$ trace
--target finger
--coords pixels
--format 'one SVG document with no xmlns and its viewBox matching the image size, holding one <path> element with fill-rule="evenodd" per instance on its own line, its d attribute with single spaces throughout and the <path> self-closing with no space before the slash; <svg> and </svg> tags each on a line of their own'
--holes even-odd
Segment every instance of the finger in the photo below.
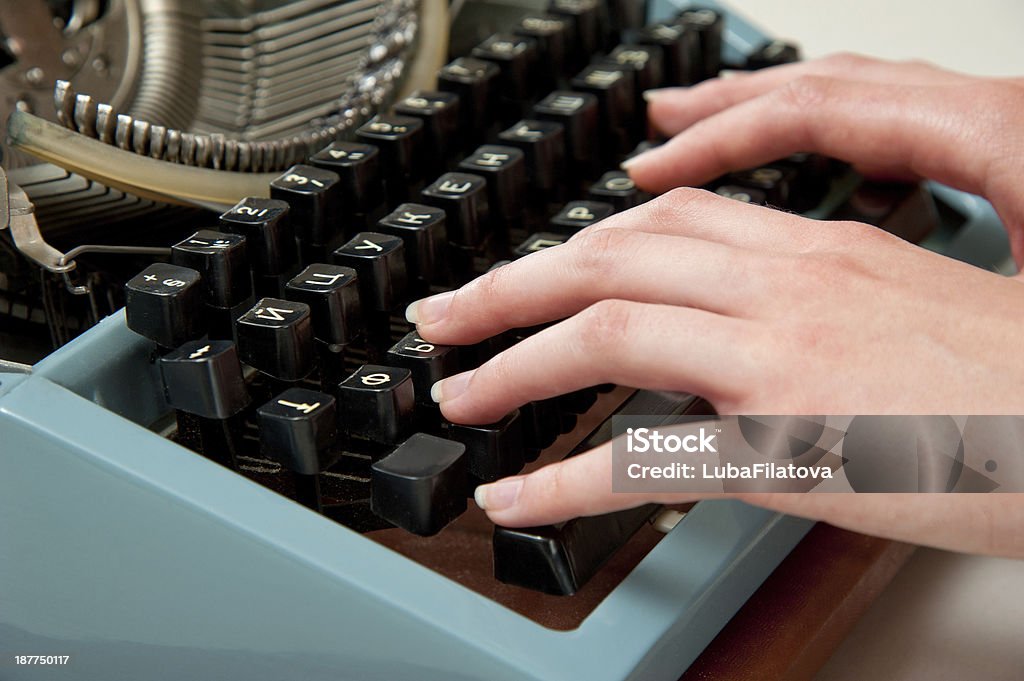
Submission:
<svg viewBox="0 0 1024 681">
<path fill-rule="evenodd" d="M 683 503 L 709 498 L 734 497 L 751 504 L 779 512 L 824 522 L 856 532 L 945 549 L 1019 558 L 1024 557 L 1024 536 L 1018 530 L 1024 522 L 1024 495 L 1017 495 L 1009 502 L 987 494 L 928 495 L 924 494 L 794 494 L 769 493 L 724 495 L 690 494 L 686 493 L 632 494 L 612 492 L 612 445 L 608 442 L 592 451 L 540 469 L 528 475 L 509 478 L 476 488 L 475 500 L 495 524 L 510 527 L 526 527 L 552 524 L 578 517 L 598 515 L 650 503 Z"/>
<path fill-rule="evenodd" d="M 653 90 L 645 94 L 649 119 L 656 129 L 666 136 L 672 136 L 701 120 L 728 108 L 765 94 L 801 77 L 808 76 L 824 76 L 870 82 L 916 86 L 953 84 L 965 81 L 968 77 L 921 62 L 889 62 L 859 55 L 844 53 L 809 61 L 783 65 L 750 73 L 730 72 L 728 76 L 709 80 L 696 86 Z"/>
<path fill-rule="evenodd" d="M 658 194 L 681 184 L 703 184 L 731 170 L 760 165 L 799 151 L 818 152 L 854 163 L 863 162 L 892 169 L 899 168 L 977 193 L 984 187 L 986 167 L 990 153 L 976 131 L 984 128 L 983 116 L 967 87 L 909 87 L 811 77 L 804 77 L 762 96 L 726 110 L 687 129 L 667 143 L 628 161 L 629 174 L 640 187 Z"/>
<path fill-rule="evenodd" d="M 609 217 L 577 233 L 570 241 L 607 229 L 622 229 L 637 232 L 683 236 L 765 252 L 800 253 L 833 243 L 849 230 L 839 222 L 811 220 L 786 212 L 733 200 L 705 190 L 689 187 L 678 187 L 630 210 Z"/>
<path fill-rule="evenodd" d="M 610 298 L 649 303 L 692 307 L 733 316 L 744 316 L 765 310 L 774 299 L 764 284 L 774 263 L 765 254 L 697 239 L 604 228 L 573 239 L 563 245 L 541 251 L 485 274 L 450 295 L 446 294 L 411 306 L 407 316 L 416 321 L 419 335 L 432 342 L 446 344 L 473 344 L 509 329 L 529 327 L 571 316 L 601 300 Z"/>
<path fill-rule="evenodd" d="M 717 406 L 719 400 L 726 409 L 749 385 L 757 362 L 754 358 L 770 345 L 757 339 L 761 336 L 755 323 L 695 309 L 628 302 L 619 300 L 605 300 L 566 320 L 539 332 L 492 358 L 475 370 L 444 379 L 434 386 L 431 394 L 448 420 L 460 423 L 492 423 L 523 404 L 599 384 L 612 383 L 640 388 L 682 391 L 703 395 Z"/>
</svg>

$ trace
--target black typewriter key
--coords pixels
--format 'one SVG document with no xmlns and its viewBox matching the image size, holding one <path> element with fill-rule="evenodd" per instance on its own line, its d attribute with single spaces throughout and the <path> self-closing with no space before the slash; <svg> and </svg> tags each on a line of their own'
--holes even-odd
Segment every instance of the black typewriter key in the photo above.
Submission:
<svg viewBox="0 0 1024 681">
<path fill-rule="evenodd" d="M 790 200 L 792 209 L 802 212 L 818 206 L 826 196 L 830 188 L 832 176 L 831 162 L 828 158 L 817 154 L 807 153 L 798 153 L 771 164 L 776 167 L 792 169 L 795 173 L 790 184 Z"/>
<path fill-rule="evenodd" d="M 422 405 L 433 406 L 430 392 L 433 385 L 443 379 L 459 372 L 460 368 L 458 351 L 457 347 L 434 344 L 419 338 L 416 332 L 411 332 L 389 349 L 385 360 L 389 365 L 406 368 L 411 372 L 417 401 Z"/>
<path fill-rule="evenodd" d="M 595 150 L 598 133 L 599 115 L 597 97 L 588 93 L 568 91 L 554 91 L 534 106 L 533 113 L 536 118 L 563 124 L 566 147 L 567 161 L 567 169 L 578 176 L 589 177 L 593 175 L 597 167 L 598 155 Z"/>
<path fill-rule="evenodd" d="M 665 23 L 656 23 L 640 29 L 636 36 L 636 43 L 643 45 L 650 45 L 661 49 L 664 71 L 664 86 L 690 85 L 698 81 L 702 72 L 700 61 L 700 40 L 697 33 L 682 26 Z"/>
<path fill-rule="evenodd" d="M 170 264 L 158 263 L 151 265 L 127 282 L 125 287 L 126 305 L 126 319 L 128 328 L 166 348 L 171 348 L 204 335 L 207 329 L 203 284 L 199 272 L 193 269 Z"/>
<path fill-rule="evenodd" d="M 570 22 L 572 41 L 570 45 L 574 48 L 572 56 L 577 67 L 585 63 L 589 55 L 594 53 L 601 49 L 604 38 L 601 13 L 602 9 L 597 0 L 552 0 L 548 7 L 548 14 L 565 18 Z"/>
<path fill-rule="evenodd" d="M 504 477 L 520 473 L 525 463 L 522 423 L 519 411 L 516 410 L 496 423 L 485 425 L 465 425 L 446 422 L 444 425 L 446 438 L 465 444 L 471 488 L 477 484 L 493 482 Z"/>
<path fill-rule="evenodd" d="M 558 406 L 563 410 L 575 414 L 584 414 L 592 408 L 597 400 L 597 390 L 594 388 L 584 388 L 560 396 L 556 399 Z"/>
<path fill-rule="evenodd" d="M 380 162 L 380 150 L 375 145 L 344 141 L 336 141 L 310 157 L 309 164 L 335 173 L 340 177 L 341 213 L 347 221 L 344 227 L 352 231 L 348 223 L 360 224 L 359 220 L 353 221 L 352 218 L 372 214 L 374 209 L 384 201 Z"/>
<path fill-rule="evenodd" d="M 612 50 L 607 57 L 608 61 L 632 72 L 634 76 L 634 128 L 638 137 L 643 138 L 647 136 L 647 125 L 646 102 L 643 97 L 643 92 L 662 87 L 664 80 L 663 54 L 660 49 L 647 45 L 619 45 Z"/>
<path fill-rule="evenodd" d="M 307 304 L 310 308 L 314 338 L 333 346 L 345 346 L 357 339 L 362 333 L 361 323 L 362 317 L 356 270 L 348 267 L 317 263 L 307 267 L 286 285 L 287 299 Z"/>
<path fill-rule="evenodd" d="M 561 123 L 541 120 L 521 120 L 499 134 L 499 139 L 503 144 L 516 147 L 523 152 L 527 176 L 531 189 L 540 193 L 541 200 L 555 197 L 558 189 L 564 181 L 565 153 L 564 128 Z"/>
<path fill-rule="evenodd" d="M 410 184 L 420 179 L 422 174 L 420 148 L 423 138 L 423 123 L 421 119 L 409 116 L 391 115 L 378 115 L 360 127 L 356 132 L 356 136 L 359 141 L 377 146 L 380 150 L 382 166 L 389 202 L 404 200 L 408 196 Z"/>
<path fill-rule="evenodd" d="M 234 342 L 222 340 L 188 341 L 159 360 L 165 396 L 169 405 L 178 411 L 179 439 L 218 463 L 233 467 L 241 446 L 243 425 L 238 417 L 250 401 Z M 191 415 L 195 419 L 189 419 L 184 415 Z"/>
<path fill-rule="evenodd" d="M 616 210 L 612 204 L 604 201 L 573 201 L 566 204 L 550 221 L 550 228 L 552 232 L 565 235 L 571 235 L 612 215 Z"/>
<path fill-rule="evenodd" d="M 748 70 L 756 70 L 784 64 L 797 62 L 801 60 L 800 48 L 794 44 L 776 40 L 771 40 L 761 45 L 747 56 L 745 65 Z"/>
<path fill-rule="evenodd" d="M 299 241 L 314 247 L 328 245 L 339 232 L 341 213 L 341 193 L 340 178 L 335 172 L 308 165 L 299 164 L 290 168 L 270 183 L 271 197 L 285 201 L 290 205 L 290 220 Z"/>
<path fill-rule="evenodd" d="M 686 30 L 697 35 L 700 55 L 700 67 L 696 75 L 700 80 L 716 77 L 721 69 L 721 59 L 723 44 L 724 16 L 715 10 L 707 8 L 690 8 L 682 11 L 677 17 L 676 22 Z"/>
<path fill-rule="evenodd" d="M 628 36 L 637 30 L 643 27 L 647 19 L 648 7 L 648 0 L 608 0 L 608 11 L 611 25 L 618 28 L 623 35 Z"/>
<path fill-rule="evenodd" d="M 480 246 L 488 235 L 489 219 L 489 208 L 486 179 L 478 175 L 463 173 L 446 173 L 422 191 L 423 202 L 443 209 L 447 214 L 446 227 L 449 241 L 459 245 L 474 248 Z"/>
<path fill-rule="evenodd" d="M 380 220 L 377 226 L 379 232 L 401 238 L 404 244 L 405 261 L 408 278 L 416 293 L 426 294 L 430 284 L 441 284 L 447 280 L 447 274 L 444 270 L 445 252 L 447 245 L 446 212 L 441 208 L 415 203 L 402 203 L 391 213 Z"/>
<path fill-rule="evenodd" d="M 333 257 L 336 264 L 352 268 L 357 272 L 363 308 L 370 311 L 387 312 L 393 310 L 405 301 L 407 290 L 407 278 L 403 240 L 397 237 L 375 232 L 361 232 L 335 251 Z"/>
<path fill-rule="evenodd" d="M 243 361 L 258 370 L 280 381 L 289 382 L 300 380 L 309 374 L 313 367 L 314 349 L 310 307 L 304 303 L 272 298 L 263 298 L 254 307 L 239 318 L 236 323 L 239 352 Z"/>
<path fill-rule="evenodd" d="M 289 204 L 282 200 L 252 197 L 247 197 L 220 216 L 220 227 L 224 231 L 245 236 L 249 262 L 252 267 L 257 294 L 278 296 L 283 294 L 284 275 L 292 273 L 297 263 L 296 241 L 289 220 Z"/>
<path fill-rule="evenodd" d="M 790 188 L 797 172 L 791 168 L 771 166 L 765 166 L 729 174 L 729 178 L 732 184 L 757 189 L 764 193 L 768 204 L 784 208 L 796 208 L 790 205 Z"/>
<path fill-rule="evenodd" d="M 523 152 L 516 147 L 496 145 L 484 145 L 479 147 L 459 164 L 459 169 L 468 173 L 474 173 L 486 178 L 486 185 L 488 196 L 489 216 L 494 224 L 506 228 L 520 223 L 527 196 L 527 175 Z"/>
<path fill-rule="evenodd" d="M 513 253 L 516 258 L 523 257 L 542 250 L 564 244 L 570 238 L 569 235 L 552 233 L 553 232 L 538 232 L 530 235 L 518 246 L 514 249 Z"/>
<path fill-rule="evenodd" d="M 401 528 L 422 536 L 430 536 L 437 533 L 466 510 L 467 461 L 465 455 L 465 446 L 460 443 L 417 432 L 387 456 L 372 465 L 372 508 L 375 513 Z"/>
<path fill-rule="evenodd" d="M 172 247 L 172 263 L 198 271 L 201 275 L 207 302 L 211 305 L 224 308 L 233 307 L 249 298 L 252 293 L 251 279 L 246 252 L 246 238 L 240 235 L 210 230 L 201 230 Z"/>
<path fill-rule="evenodd" d="M 496 98 L 499 96 L 498 89 L 499 68 L 491 62 L 469 57 L 460 57 L 441 68 L 438 77 L 438 90 L 451 92 L 459 96 L 463 130 L 467 132 L 467 143 L 476 142 L 487 129 L 493 118 Z"/>
<path fill-rule="evenodd" d="M 497 83 L 499 99 L 504 100 L 500 112 L 505 115 L 505 111 L 513 109 L 516 103 L 528 98 L 532 93 L 535 82 L 531 76 L 537 63 L 538 55 L 537 44 L 533 39 L 508 33 L 498 33 L 491 36 L 472 50 L 472 57 L 493 63 L 500 69 Z M 515 114 L 512 120 L 520 116 Z"/>
<path fill-rule="evenodd" d="M 537 59 L 538 67 L 535 72 L 535 76 L 542 87 L 555 88 L 560 77 L 568 73 L 568 65 L 567 52 L 571 44 L 571 31 L 572 25 L 569 19 L 552 15 L 526 15 L 513 29 L 514 34 L 533 39 L 537 45 L 538 54 Z"/>
<path fill-rule="evenodd" d="M 606 158 L 613 159 L 628 152 L 636 143 L 635 137 L 632 133 L 637 127 L 633 114 L 635 106 L 635 97 L 632 71 L 606 62 L 587 66 L 572 80 L 571 84 L 574 90 L 591 93 L 597 98 L 601 133 L 598 140 L 606 151 Z"/>
<path fill-rule="evenodd" d="M 557 405 L 554 401 L 548 400 L 530 402 L 520 408 L 526 461 L 531 462 L 537 458 L 542 450 L 550 446 L 557 439 L 561 432 L 561 423 Z"/>
<path fill-rule="evenodd" d="M 443 169 L 444 161 L 450 157 L 457 147 L 456 141 L 459 135 L 460 111 L 459 96 L 451 92 L 435 91 L 417 91 L 395 104 L 394 111 L 399 115 L 418 118 L 423 122 L 423 141 L 421 158 L 435 170 Z"/>
<path fill-rule="evenodd" d="M 233 339 L 234 318 L 252 303 L 252 274 L 248 266 L 246 238 L 241 235 L 210 230 L 201 230 L 172 247 L 172 263 L 196 270 L 200 273 L 204 287 L 210 338 Z"/>
<path fill-rule="evenodd" d="M 611 171 L 606 173 L 596 182 L 591 187 L 589 191 L 590 198 L 595 201 L 610 203 L 616 212 L 628 210 L 638 205 L 646 200 L 646 194 L 640 191 L 628 174 L 622 171 Z"/>
<path fill-rule="evenodd" d="M 765 193 L 758 189 L 731 184 L 725 184 L 715 188 L 715 193 L 723 197 L 755 205 L 767 205 L 768 201 Z"/>
<path fill-rule="evenodd" d="M 302 388 L 290 388 L 257 409 L 260 435 L 261 452 L 295 474 L 296 498 L 300 503 L 317 511 L 321 510 L 322 504 L 318 475 L 332 464 L 331 447 L 337 433 L 337 415 L 335 399 L 330 395 Z"/>
<path fill-rule="evenodd" d="M 408 369 L 395 367 L 368 364 L 361 367 L 338 385 L 337 391 L 341 428 L 350 439 L 390 446 L 395 445 L 410 434 L 415 415 L 415 393 L 411 373 Z"/>
</svg>

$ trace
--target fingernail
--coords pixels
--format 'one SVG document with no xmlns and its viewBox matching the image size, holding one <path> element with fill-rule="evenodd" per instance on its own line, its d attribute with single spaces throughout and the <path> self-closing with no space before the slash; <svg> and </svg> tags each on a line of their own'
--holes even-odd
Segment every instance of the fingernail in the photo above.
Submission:
<svg viewBox="0 0 1024 681">
<path fill-rule="evenodd" d="M 620 169 L 627 172 L 629 168 L 634 166 L 643 159 L 653 152 L 657 150 L 657 148 L 653 148 L 642 152 L 625 160 L 620 163 Z"/>
<path fill-rule="evenodd" d="M 445 318 L 456 291 L 450 291 L 416 301 L 408 306 L 405 313 L 406 319 L 412 324 L 433 324 Z"/>
<path fill-rule="evenodd" d="M 661 98 L 671 93 L 679 88 L 661 88 L 659 89 L 650 89 L 643 92 L 642 96 L 645 101 L 649 103 Z"/>
<path fill-rule="evenodd" d="M 474 373 L 473 371 L 468 371 L 436 382 L 431 388 L 430 395 L 432 400 L 436 403 L 453 400 L 466 391 Z"/>
<path fill-rule="evenodd" d="M 474 493 L 474 500 L 480 508 L 489 511 L 497 511 L 510 508 L 515 505 L 523 485 L 523 477 L 508 479 L 485 485 L 478 486 Z"/>
</svg>

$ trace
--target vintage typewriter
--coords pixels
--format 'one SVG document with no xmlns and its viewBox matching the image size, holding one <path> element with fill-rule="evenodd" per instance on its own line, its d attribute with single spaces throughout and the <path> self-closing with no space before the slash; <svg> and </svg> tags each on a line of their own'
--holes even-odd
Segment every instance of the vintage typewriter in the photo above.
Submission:
<svg viewBox="0 0 1024 681">
<path fill-rule="evenodd" d="M 444 422 L 428 395 L 434 380 L 482 361 L 535 330 L 523 329 L 469 348 L 444 348 L 419 339 L 401 314 L 409 300 L 456 286 L 503 262 L 560 244 L 584 227 L 647 200 L 617 167 L 630 154 L 657 143 L 645 126 L 643 90 L 698 82 L 726 69 L 755 69 L 799 59 L 797 46 L 771 39 L 718 3 L 555 0 L 524 4 L 466 2 L 448 32 L 449 8 L 434 1 L 110 2 L 30 3 L 0 18 L 9 49 L 0 55 L 10 116 L 0 254 L 0 653 L 71 654 L 60 672 L 0 664 L 1 679 L 676 679 L 808 531 L 812 523 L 731 502 L 701 502 L 681 514 L 650 506 L 544 528 L 495 528 L 467 499 L 474 485 L 576 454 L 610 438 L 611 414 L 711 414 L 700 398 L 602 386 L 525 406 L 496 425 L 472 428 Z M 987 203 L 939 186 L 870 184 L 832 160 L 804 154 L 722 178 L 707 188 L 724 195 L 823 218 L 862 220 L 981 267 L 1004 268 L 1009 247 Z"/>
</svg>

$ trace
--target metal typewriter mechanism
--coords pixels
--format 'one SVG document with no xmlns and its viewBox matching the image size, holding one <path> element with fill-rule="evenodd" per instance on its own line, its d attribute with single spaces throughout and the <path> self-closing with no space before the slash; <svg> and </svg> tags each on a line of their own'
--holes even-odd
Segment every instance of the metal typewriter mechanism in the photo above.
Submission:
<svg viewBox="0 0 1024 681">
<path fill-rule="evenodd" d="M 449 54 L 447 11 L 432 0 L 250 2 L 114 1 L 17 4 L 0 17 L 7 50 L 0 54 L 9 125 L 0 198 L 0 428 L 3 440 L 0 534 L 33 550 L 0 554 L 0 595 L 0 640 L 37 648 L 68 640 L 95 664 L 72 678 L 144 677 L 154 664 L 186 673 L 178 650 L 200 665 L 229 665 L 245 678 L 572 679 L 675 679 L 809 529 L 808 522 L 728 502 L 706 502 L 670 515 L 653 506 L 541 528 L 496 528 L 468 500 L 474 486 L 585 451 L 611 438 L 610 415 L 714 414 L 700 398 L 602 386 L 527 405 L 495 424 L 473 428 L 445 422 L 428 395 L 434 381 L 482 362 L 537 329 L 519 329 L 473 347 L 447 348 L 419 339 L 401 314 L 409 300 L 452 288 L 504 262 L 559 245 L 587 225 L 648 200 L 617 167 L 624 158 L 659 142 L 645 126 L 644 89 L 698 83 L 725 68 L 756 69 L 799 59 L 798 47 L 769 38 L 717 3 L 556 0 L 531 6 L 469 2 L 454 20 Z M 984 201 L 936 186 L 870 184 L 836 161 L 802 154 L 717 179 L 706 188 L 726 196 L 828 219 L 858 219 L 985 268 L 1007 267 L 1008 245 L 991 208 Z M 150 612 L 156 620 L 140 635 L 123 612 Z"/>
</svg>

